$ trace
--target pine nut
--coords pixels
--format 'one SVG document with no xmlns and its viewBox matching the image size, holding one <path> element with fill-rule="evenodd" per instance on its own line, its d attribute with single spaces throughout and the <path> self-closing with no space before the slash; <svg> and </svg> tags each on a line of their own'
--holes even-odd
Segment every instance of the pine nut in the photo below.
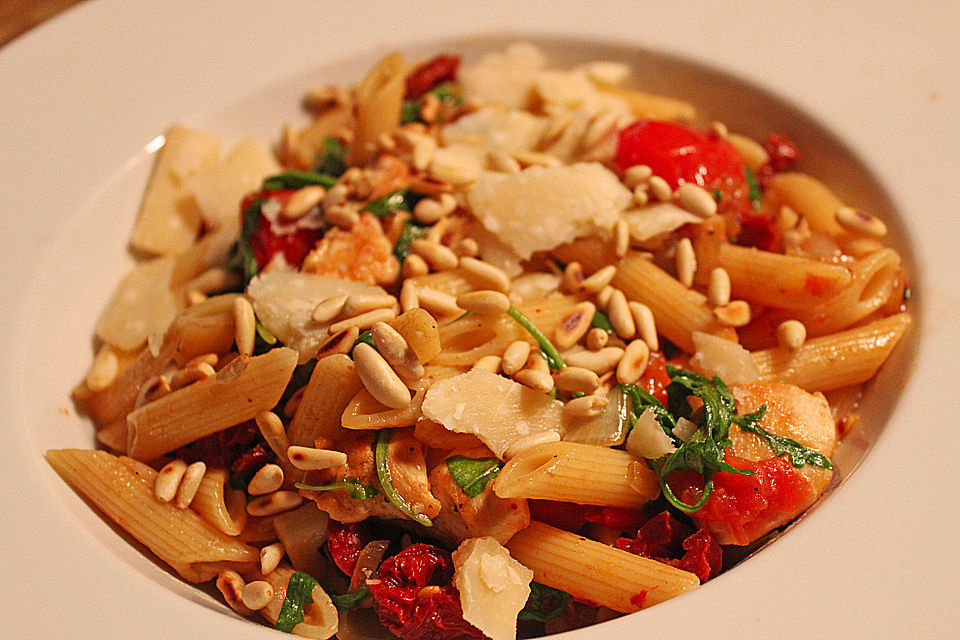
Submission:
<svg viewBox="0 0 960 640">
<path fill-rule="evenodd" d="M 340 314 L 348 297 L 347 295 L 337 295 L 325 299 L 316 305 L 312 313 L 311 317 L 315 322 L 322 323 L 330 322 Z"/>
<path fill-rule="evenodd" d="M 462 270 L 481 286 L 485 288 L 505 293 L 509 293 L 511 282 L 509 276 L 499 268 L 493 265 L 478 259 L 470 257 L 461 257 L 459 264 Z"/>
<path fill-rule="evenodd" d="M 578 292 L 583 281 L 586 277 L 582 265 L 576 261 L 568 263 L 564 270 L 562 281 L 563 289 L 569 292 Z"/>
<path fill-rule="evenodd" d="M 565 359 L 568 366 L 574 366 L 588 369 L 601 376 L 609 371 L 614 369 L 622 357 L 624 350 L 618 347 L 606 347 L 597 351 L 582 351 L 568 355 Z"/>
<path fill-rule="evenodd" d="M 517 340 L 509 345 L 504 352 L 501 359 L 501 371 L 506 375 L 510 376 L 518 372 L 524 365 L 530 353 L 531 347 L 530 343 L 523 340 Z"/>
<path fill-rule="evenodd" d="M 241 600 L 245 606 L 254 611 L 262 609 L 268 605 L 274 596 L 274 590 L 272 586 L 269 582 L 263 580 L 259 580 L 246 584 L 242 591 Z"/>
<path fill-rule="evenodd" d="M 555 377 L 555 382 L 558 389 L 567 392 L 579 392 L 587 394 L 593 393 L 600 385 L 600 381 L 599 377 L 595 372 L 579 367 L 566 367 L 558 372 Z"/>
<path fill-rule="evenodd" d="M 612 286 L 607 286 L 602 289 L 596 296 L 597 303 L 598 307 L 605 310 L 609 304 L 610 298 L 615 290 Z"/>
<path fill-rule="evenodd" d="M 423 258 L 415 254 L 409 254 L 404 259 L 401 271 L 404 278 L 413 278 L 429 274 L 429 266 Z"/>
<path fill-rule="evenodd" d="M 377 350 L 406 384 L 412 384 L 422 378 L 425 372 L 424 368 L 413 349 L 408 344 L 401 334 L 386 323 L 378 322 L 371 327 L 371 334 Z"/>
<path fill-rule="evenodd" d="M 173 372 L 169 378 L 169 384 L 172 391 L 182 388 L 192 383 L 205 380 L 216 375 L 216 372 L 210 364 L 204 363 L 186 367 Z"/>
<path fill-rule="evenodd" d="M 572 312 L 560 321 L 554 332 L 553 338 L 556 346 L 562 351 L 568 349 L 578 342 L 589 330 L 597 307 L 591 302 L 585 301 L 575 305 Z"/>
<path fill-rule="evenodd" d="M 742 327 L 749 323 L 751 319 L 751 312 L 748 302 L 741 300 L 731 301 L 726 305 L 714 308 L 713 312 L 718 321 L 725 325 L 735 327 Z"/>
<path fill-rule="evenodd" d="M 171 390 L 168 379 L 165 375 L 159 375 L 148 379 L 142 386 L 137 396 L 135 403 L 135 408 L 138 408 L 148 403 L 156 400 L 169 394 Z"/>
<path fill-rule="evenodd" d="M 186 469 L 176 495 L 176 506 L 182 508 L 186 508 L 193 500 L 206 471 L 206 465 L 202 460 L 189 465 Z"/>
<path fill-rule="evenodd" d="M 447 247 L 437 242 L 421 238 L 413 241 L 411 244 L 411 251 L 415 254 L 421 256 L 430 266 L 433 270 L 440 271 L 452 270 L 458 266 L 459 260 L 455 253 Z"/>
<path fill-rule="evenodd" d="M 356 326 L 352 326 L 333 334 L 322 343 L 318 349 L 317 356 L 318 360 L 331 355 L 338 354 L 348 354 L 359 337 L 360 329 Z"/>
<path fill-rule="evenodd" d="M 626 298 L 622 291 L 616 289 L 611 295 L 607 309 L 607 313 L 611 324 L 618 336 L 624 340 L 632 338 L 636 332 L 636 327 Z"/>
<path fill-rule="evenodd" d="M 538 166 L 547 167 L 556 167 L 562 164 L 561 160 L 557 157 L 550 154 L 532 151 L 522 151 L 513 153 L 512 155 L 522 167 Z"/>
<path fill-rule="evenodd" d="M 281 490 L 254 499 L 247 504 L 247 511 L 249 515 L 257 517 L 270 516 L 289 511 L 298 507 L 303 503 L 304 499 L 298 492 Z"/>
<path fill-rule="evenodd" d="M 233 306 L 235 326 L 235 340 L 238 352 L 242 355 L 252 355 L 254 347 L 256 331 L 256 320 L 253 308 L 249 301 L 243 297 L 239 297 L 234 300 Z"/>
<path fill-rule="evenodd" d="M 177 459 L 168 463 L 161 469 L 156 478 L 154 490 L 158 500 L 165 503 L 173 500 L 176 494 L 188 465 L 183 460 Z"/>
<path fill-rule="evenodd" d="M 439 97 L 432 93 L 428 93 L 423 96 L 420 111 L 420 115 L 424 122 L 429 123 L 435 122 L 440 112 L 441 105 Z"/>
<path fill-rule="evenodd" d="M 473 238 L 465 237 L 460 240 L 454 248 L 454 252 L 461 257 L 476 257 L 479 253 L 479 245 Z"/>
<path fill-rule="evenodd" d="M 215 267 L 206 270 L 186 284 L 188 289 L 195 290 L 208 295 L 229 289 L 237 286 L 240 282 L 240 278 L 236 272 L 230 269 L 219 267 Z"/>
<path fill-rule="evenodd" d="M 587 395 L 582 397 L 573 399 L 563 405 L 563 412 L 565 416 L 572 418 L 584 418 L 595 417 L 604 411 L 608 403 L 608 397 L 600 395 Z"/>
<path fill-rule="evenodd" d="M 299 189 L 292 194 L 284 205 L 281 211 L 281 216 L 289 220 L 294 220 L 301 217 L 320 204 L 325 195 L 325 190 L 322 186 L 316 185 L 309 185 Z"/>
<path fill-rule="evenodd" d="M 511 174 L 519 173 L 521 170 L 520 164 L 511 156 L 505 152 L 499 149 L 492 149 L 488 151 L 488 162 L 490 167 L 495 171 Z"/>
<path fill-rule="evenodd" d="M 396 136 L 410 152 L 411 158 L 411 165 L 420 171 L 424 171 L 428 168 L 437 148 L 437 143 L 436 139 L 429 135 L 403 128 L 397 130 Z"/>
<path fill-rule="evenodd" d="M 783 231 L 796 227 L 800 223 L 800 218 L 796 211 L 787 205 L 782 205 L 777 218 L 777 226 Z"/>
<path fill-rule="evenodd" d="M 450 226 L 451 221 L 449 217 L 445 217 L 429 228 L 428 232 L 424 239 L 431 242 L 442 244 L 443 238 Z"/>
<path fill-rule="evenodd" d="M 360 220 L 359 212 L 355 208 L 345 205 L 340 205 L 324 209 L 324 216 L 327 221 L 339 228 L 348 231 L 358 224 Z"/>
<path fill-rule="evenodd" d="M 462 313 L 463 310 L 456 305 L 456 298 L 449 294 L 432 288 L 423 287 L 417 289 L 418 304 L 432 314 L 437 315 L 456 315 Z"/>
<path fill-rule="evenodd" d="M 630 189 L 634 189 L 639 185 L 646 183 L 653 175 L 652 169 L 646 165 L 636 165 L 626 169 L 623 175 L 623 182 L 626 187 Z"/>
<path fill-rule="evenodd" d="M 92 391 L 100 391 L 110 386 L 116 378 L 119 371 L 119 359 L 116 352 L 108 345 L 104 344 L 98 351 L 85 378 L 85 382 L 88 389 Z"/>
<path fill-rule="evenodd" d="M 495 374 L 499 373 L 501 362 L 501 357 L 493 355 L 486 355 L 477 360 L 471 368 L 471 370 L 478 369 L 485 370 Z"/>
<path fill-rule="evenodd" d="M 327 190 L 323 199 L 322 204 L 325 212 L 333 208 L 342 206 L 346 203 L 350 192 L 350 190 L 346 183 L 342 180 Z"/>
<path fill-rule="evenodd" d="M 522 370 L 530 369 L 529 370 L 539 371 L 543 373 L 550 374 L 550 368 L 545 359 L 539 351 L 530 350 L 531 352 L 522 368 Z"/>
<path fill-rule="evenodd" d="M 416 285 L 410 281 L 405 281 L 402 286 L 399 298 L 402 313 L 411 309 L 419 307 L 419 294 Z"/>
<path fill-rule="evenodd" d="M 640 336 L 648 346 L 651 352 L 659 351 L 659 344 L 655 321 L 651 309 L 645 304 L 638 302 L 629 302 L 628 305 L 632 314 Z"/>
<path fill-rule="evenodd" d="M 635 205 L 639 207 L 643 207 L 647 205 L 650 199 L 649 186 L 647 183 L 643 183 L 634 188 L 633 195 Z"/>
<path fill-rule="evenodd" d="M 353 353 L 357 373 L 368 392 L 381 403 L 392 408 L 402 408 L 408 406 L 411 400 L 411 395 L 409 390 L 385 360 L 374 347 L 362 342 L 354 348 Z"/>
<path fill-rule="evenodd" d="M 701 217 L 706 218 L 717 214 L 717 202 L 713 195 L 695 183 L 688 182 L 679 186 L 676 192 L 676 197 L 680 205 L 689 212 Z"/>
<path fill-rule="evenodd" d="M 284 479 L 284 475 L 281 467 L 275 464 L 266 464 L 257 471 L 248 483 L 247 492 L 252 495 L 262 495 L 271 493 L 281 488 Z"/>
<path fill-rule="evenodd" d="M 219 358 L 218 354 L 214 353 L 207 353 L 195 357 L 185 363 L 185 368 L 202 364 L 207 364 L 212 367 L 214 367 L 218 364 Z"/>
<path fill-rule="evenodd" d="M 287 456 L 292 465 L 297 468 L 306 471 L 328 469 L 342 466 L 347 463 L 347 455 L 339 451 L 300 446 L 290 446 L 287 451 Z"/>
<path fill-rule="evenodd" d="M 777 337 L 779 345 L 784 349 L 790 351 L 795 351 L 802 347 L 806 339 L 806 328 L 804 324 L 796 320 L 788 320 L 781 323 L 777 329 Z"/>
<path fill-rule="evenodd" d="M 626 220 L 619 218 L 614 226 L 614 237 L 615 255 L 619 258 L 624 257 L 629 249 L 630 245 L 630 233 L 629 226 Z"/>
<path fill-rule="evenodd" d="M 242 592 L 245 586 L 245 582 L 241 576 L 236 571 L 229 569 L 221 569 L 216 580 L 216 586 L 223 596 L 228 605 L 239 614 L 243 616 L 250 616 L 253 612 L 242 603 Z"/>
<path fill-rule="evenodd" d="M 260 551 L 260 566 L 261 574 L 265 576 L 270 574 L 277 568 L 285 553 L 285 549 L 282 543 L 278 542 L 263 547 Z"/>
<path fill-rule="evenodd" d="M 270 411 L 265 411 L 260 413 L 255 417 L 255 421 L 259 429 L 267 444 L 276 455 L 281 458 L 286 455 L 286 451 L 289 446 L 288 439 L 281 419 L 274 413 Z"/>
<path fill-rule="evenodd" d="M 609 335 L 606 330 L 599 328 L 593 328 L 588 331 L 586 338 L 586 345 L 589 350 L 594 351 L 598 351 L 607 345 L 609 341 Z"/>
<path fill-rule="evenodd" d="M 303 386 L 296 390 L 290 397 L 284 405 L 282 410 L 283 418 L 290 420 L 295 416 L 301 402 L 306 386 Z M 321 359 L 324 356 L 320 356 Z"/>
<path fill-rule="evenodd" d="M 884 237 L 887 233 L 886 225 L 878 218 L 860 210 L 844 206 L 840 206 L 835 213 L 836 221 L 847 230 L 859 234 L 879 238 Z"/>
<path fill-rule="evenodd" d="M 207 299 L 207 295 L 198 290 L 188 288 L 185 294 L 187 306 L 194 306 L 203 302 Z"/>
<path fill-rule="evenodd" d="M 435 198 L 426 198 L 417 203 L 413 212 L 414 218 L 419 222 L 426 224 L 432 224 L 447 216 L 455 210 L 457 206 L 457 199 L 453 194 L 445 193 Z"/>
<path fill-rule="evenodd" d="M 581 140 L 581 149 L 586 150 L 590 150 L 596 148 L 603 140 L 603 139 L 615 129 L 617 125 L 617 114 L 610 111 L 600 111 L 591 121 Z"/>
<path fill-rule="evenodd" d="M 612 280 L 616 275 L 618 268 L 614 265 L 607 265 L 592 274 L 580 283 L 580 290 L 584 291 L 588 293 L 595 294 L 599 292 L 609 285 Z"/>
<path fill-rule="evenodd" d="M 662 202 L 668 202 L 672 199 L 673 191 L 667 181 L 662 177 L 654 175 L 648 181 L 650 192 L 656 199 Z"/>
<path fill-rule="evenodd" d="M 560 441 L 560 433 L 550 430 L 529 434 L 521 437 L 511 443 L 504 452 L 503 458 L 506 462 L 515 457 L 524 451 L 538 445 Z"/>
<path fill-rule="evenodd" d="M 392 295 L 386 294 L 353 294 L 348 296 L 343 307 L 342 314 L 349 317 L 359 315 L 377 309 L 392 308 L 397 304 L 397 300 Z"/>
<path fill-rule="evenodd" d="M 730 302 L 731 290 L 731 281 L 728 273 L 723 267 L 716 267 L 711 271 L 710 276 L 707 294 L 708 303 L 712 306 L 724 306 Z"/>
<path fill-rule="evenodd" d="M 710 130 L 713 134 L 719 138 L 726 138 L 729 133 L 727 126 L 723 122 L 717 121 L 713 121 L 710 126 Z"/>
<path fill-rule="evenodd" d="M 623 356 L 618 364 L 616 372 L 618 381 L 622 384 L 633 384 L 642 376 L 647 367 L 649 360 L 650 350 L 647 344 L 642 340 L 633 340 L 626 346 Z"/>
<path fill-rule="evenodd" d="M 397 316 L 396 311 L 390 309 L 380 308 L 336 322 L 329 327 L 328 331 L 332 335 L 351 327 L 356 327 L 362 330 L 367 329 L 377 322 L 391 320 Z"/>
<path fill-rule="evenodd" d="M 515 381 L 534 390 L 546 393 L 550 391 L 554 387 L 553 380 L 549 373 L 532 369 L 524 369 L 513 375 Z"/>
<path fill-rule="evenodd" d="M 678 280 L 687 288 L 692 286 L 697 267 L 696 256 L 691 242 L 689 238 L 682 238 L 677 245 L 676 252 L 676 268 L 678 276 Z"/>
<path fill-rule="evenodd" d="M 489 290 L 480 290 L 461 294 L 456 300 L 456 305 L 465 310 L 481 315 L 496 315 L 504 313 L 509 309 L 511 303 L 507 296 L 499 291 Z"/>
</svg>

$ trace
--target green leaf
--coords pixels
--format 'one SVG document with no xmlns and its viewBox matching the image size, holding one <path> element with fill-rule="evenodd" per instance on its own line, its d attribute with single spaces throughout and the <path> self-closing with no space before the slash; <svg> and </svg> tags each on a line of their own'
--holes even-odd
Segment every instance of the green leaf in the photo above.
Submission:
<svg viewBox="0 0 960 640">
<path fill-rule="evenodd" d="M 715 200 L 718 204 L 722 202 L 723 195 L 722 191 L 718 189 L 715 189 L 711 192 Z"/>
<path fill-rule="evenodd" d="M 417 100 L 404 100 L 402 104 L 401 113 L 400 124 L 405 124 L 420 121 L 420 109 L 421 103 Z"/>
<path fill-rule="evenodd" d="M 336 177 L 340 177 L 346 170 L 348 165 L 346 159 L 348 150 L 346 146 L 340 139 L 333 137 L 326 137 L 323 143 L 323 149 L 317 161 L 315 168 L 316 173 Z"/>
<path fill-rule="evenodd" d="M 530 582 L 530 594 L 526 604 L 518 615 L 518 620 L 544 623 L 555 619 L 566 613 L 570 593 L 550 587 L 537 582 Z"/>
<path fill-rule="evenodd" d="M 757 424 L 764 414 L 767 407 L 763 406 L 758 412 L 744 416 L 739 416 L 736 420 L 737 425 L 743 430 L 751 432 L 761 437 L 767 444 L 777 457 L 787 455 L 794 467 L 800 468 L 807 464 L 827 469 L 835 468 L 827 457 L 804 446 L 795 440 L 768 432 Z"/>
<path fill-rule="evenodd" d="M 242 213 L 240 235 L 237 243 L 238 255 L 245 283 L 247 283 L 259 273 L 259 267 L 252 249 L 251 240 L 259 228 L 259 222 L 262 205 L 266 202 L 266 198 L 257 198 L 247 206 Z"/>
<path fill-rule="evenodd" d="M 606 313 L 598 309 L 597 308 L 591 322 L 591 326 L 595 328 L 599 328 L 611 334 L 614 333 L 614 329 Z"/>
<path fill-rule="evenodd" d="M 257 318 L 256 323 L 256 331 L 258 336 L 268 345 L 275 345 L 278 340 Z"/>
<path fill-rule="evenodd" d="M 507 310 L 507 314 L 511 316 L 514 320 L 533 336 L 546 360 L 551 369 L 557 370 L 563 369 L 566 365 L 556 348 L 536 326 L 521 312 L 515 307 L 511 305 Z"/>
<path fill-rule="evenodd" d="M 439 98 L 442 103 L 455 107 L 459 106 L 463 103 L 462 90 L 460 86 L 453 82 L 446 82 L 438 85 L 428 92 Z"/>
<path fill-rule="evenodd" d="M 375 465 L 379 481 L 386 497 L 397 509 L 418 523 L 426 527 L 432 526 L 432 522 L 426 515 L 416 512 L 412 507 L 399 493 L 393 484 L 389 467 L 388 452 L 390 442 L 394 432 L 393 428 L 379 430 L 375 444 Z"/>
<path fill-rule="evenodd" d="M 289 171 L 266 178 L 262 185 L 262 191 L 274 191 L 286 189 L 299 189 L 306 186 L 317 185 L 329 188 L 333 186 L 336 182 L 336 178 L 330 175 L 318 173 L 302 171 Z"/>
<path fill-rule="evenodd" d="M 411 251 L 411 245 L 414 240 L 422 238 L 428 234 L 429 226 L 422 226 L 409 220 L 405 222 L 403 227 L 393 248 L 393 254 L 401 264 Z"/>
<path fill-rule="evenodd" d="M 350 610 L 360 606 L 367 597 L 371 595 L 371 591 L 367 585 L 363 584 L 354 591 L 343 595 L 329 594 L 333 603 L 338 610 Z"/>
<path fill-rule="evenodd" d="M 346 491 L 352 500 L 364 500 L 372 498 L 378 495 L 378 491 L 374 486 L 362 483 L 357 477 L 349 476 L 342 480 L 324 485 L 308 485 L 296 482 L 295 486 L 299 489 L 315 491 L 326 491 L 342 489 Z"/>
<path fill-rule="evenodd" d="M 290 576 L 286 591 L 286 595 L 275 625 L 275 629 L 288 633 L 292 633 L 293 629 L 304 620 L 304 612 L 308 605 L 313 602 L 312 593 L 313 588 L 319 583 L 306 572 L 298 571 Z"/>
<path fill-rule="evenodd" d="M 351 348 L 351 352 L 357 345 L 361 343 L 365 343 L 375 348 L 376 346 L 372 337 L 372 334 L 370 330 L 365 330 L 359 334 L 357 339 Z"/>
<path fill-rule="evenodd" d="M 370 212 L 376 217 L 382 219 L 393 213 L 400 211 L 411 212 L 413 207 L 412 199 L 407 189 L 400 189 L 387 194 L 368 203 L 362 210 Z"/>
<path fill-rule="evenodd" d="M 759 211 L 761 207 L 762 193 L 760 186 L 755 174 L 750 168 L 745 166 L 744 168 L 746 180 L 748 185 L 748 196 L 753 205 L 755 210 Z"/>
<path fill-rule="evenodd" d="M 447 466 L 452 478 L 468 497 L 473 498 L 481 494 L 490 480 L 498 475 L 503 465 L 497 458 L 487 458 L 475 459 L 460 455 L 456 455 L 446 460 Z"/>
</svg>

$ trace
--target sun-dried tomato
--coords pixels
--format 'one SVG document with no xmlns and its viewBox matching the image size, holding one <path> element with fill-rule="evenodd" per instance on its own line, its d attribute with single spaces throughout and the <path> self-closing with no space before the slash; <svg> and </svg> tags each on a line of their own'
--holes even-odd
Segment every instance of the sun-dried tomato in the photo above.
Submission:
<svg viewBox="0 0 960 640">
<path fill-rule="evenodd" d="M 269 461 L 270 457 L 270 450 L 262 444 L 259 443 L 241 453 L 234 459 L 230 467 L 232 473 L 246 476 L 255 473 Z"/>
<path fill-rule="evenodd" d="M 308 253 L 312 250 L 323 235 L 323 229 L 307 215 L 292 223 L 276 224 L 261 213 L 258 218 L 256 229 L 248 238 L 249 245 L 259 269 L 265 268 L 277 253 L 281 253 L 288 264 L 299 268 Z M 258 192 L 248 195 L 241 204 L 241 215 L 242 217 L 257 200 L 269 198 L 277 201 L 281 208 L 297 190 L 280 190 L 268 192 Z"/>
<path fill-rule="evenodd" d="M 667 510 L 650 519 L 639 530 L 634 538 L 620 538 L 615 542 L 618 548 L 674 566 L 696 574 L 702 583 L 719 573 L 722 563 L 722 552 L 711 533 L 706 528 L 695 532 L 672 516 Z"/>
<path fill-rule="evenodd" d="M 532 519 L 567 531 L 578 532 L 587 522 L 586 516 L 587 506 L 574 503 L 545 500 L 528 500 L 528 505 Z"/>
<path fill-rule="evenodd" d="M 328 524 L 328 547 L 334 563 L 348 576 L 352 576 L 361 551 L 368 542 L 362 532 L 360 525 L 356 523 L 344 524 L 331 519 Z"/>
<path fill-rule="evenodd" d="M 435 86 L 444 82 L 455 81 L 457 72 L 460 62 L 459 56 L 441 54 L 416 68 L 407 76 L 405 99 L 410 100 L 417 100 Z"/>
<path fill-rule="evenodd" d="M 382 563 L 376 580 L 368 584 L 374 599 L 374 608 L 382 623 L 393 633 L 404 640 L 448 640 L 485 637 L 482 633 L 464 620 L 458 591 L 452 583 L 453 575 L 452 560 L 449 553 L 435 546 L 419 543 L 410 546 Z"/>
<path fill-rule="evenodd" d="M 719 573 L 722 566 L 722 550 L 709 530 L 703 528 L 684 540 L 682 545 L 686 553 L 678 560 L 673 560 L 668 563 L 676 567 L 693 573 L 697 576 L 702 584 Z"/>
<path fill-rule="evenodd" d="M 785 135 L 776 133 L 771 133 L 765 142 L 764 147 L 767 152 L 769 158 L 768 163 L 774 172 L 780 172 L 787 171 L 793 168 L 800 158 L 800 151 L 794 142 Z"/>
</svg>

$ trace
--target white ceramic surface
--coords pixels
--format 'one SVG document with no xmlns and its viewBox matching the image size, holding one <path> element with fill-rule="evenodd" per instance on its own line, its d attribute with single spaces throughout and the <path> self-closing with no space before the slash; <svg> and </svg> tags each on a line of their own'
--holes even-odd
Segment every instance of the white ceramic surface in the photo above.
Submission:
<svg viewBox="0 0 960 640">
<path fill-rule="evenodd" d="M 488 1 L 482 3 L 96 2 L 84 4 L 0 50 L 0 225 L 4 252 L 0 282 L 0 404 L 5 432 L 0 453 L 0 552 L 6 576 L 0 583 L 0 636 L 7 638 L 200 637 L 269 638 L 271 632 L 232 617 L 207 594 L 185 585 L 140 554 L 68 489 L 42 461 L 48 447 L 90 446 L 90 428 L 75 415 L 67 394 L 89 364 L 91 327 L 127 261 L 123 249 L 149 168 L 149 144 L 171 122 L 192 122 L 228 135 L 251 133 L 273 141 L 281 118 L 296 115 L 295 97 L 316 70 L 345 59 L 360 64 L 393 47 L 408 47 L 424 41 L 507 33 L 575 37 L 672 53 L 748 80 L 797 106 L 842 139 L 885 189 L 908 231 L 900 236 L 915 255 L 917 334 L 876 387 L 871 418 L 885 427 L 860 467 L 810 515 L 749 561 L 696 591 L 645 612 L 563 636 L 571 638 L 765 638 L 958 638 L 958 501 L 954 492 L 960 438 L 954 349 L 960 335 L 957 213 L 955 141 L 960 139 L 960 57 L 953 42 L 960 29 L 960 9 L 953 3 L 640 3 L 531 2 L 516 4 Z M 358 77 L 360 65 L 326 78 L 344 81 Z"/>
</svg>

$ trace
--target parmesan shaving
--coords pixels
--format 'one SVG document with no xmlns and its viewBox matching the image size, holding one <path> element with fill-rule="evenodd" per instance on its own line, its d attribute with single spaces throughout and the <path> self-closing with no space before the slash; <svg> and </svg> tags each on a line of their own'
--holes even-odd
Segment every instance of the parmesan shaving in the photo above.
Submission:
<svg viewBox="0 0 960 640">
<path fill-rule="evenodd" d="M 663 430 L 656 418 L 653 409 L 648 408 L 638 418 L 626 441 L 626 450 L 637 457 L 649 459 L 656 459 L 673 453 L 677 450 L 671 439 Z"/>
<path fill-rule="evenodd" d="M 642 242 L 661 234 L 671 232 L 687 224 L 699 224 L 703 219 L 671 203 L 657 203 L 626 212 L 622 215 L 628 225 L 631 237 L 638 241 Z"/>
<path fill-rule="evenodd" d="M 533 578 L 533 572 L 512 558 L 509 551 L 491 537 L 468 539 L 452 555 L 455 568 L 454 583 L 459 592 L 464 619 L 476 627 L 492 640 L 514 640 L 516 636 L 518 613 L 525 605 L 530 593 L 529 585 Z"/>
<path fill-rule="evenodd" d="M 493 103 L 515 108 L 523 108 L 531 102 L 534 81 L 538 73 L 546 67 L 547 59 L 543 52 L 532 44 L 521 42 L 508 46 L 504 52 L 488 54 L 475 63 L 463 66 L 459 73 L 459 80 L 467 98 L 478 98 L 485 103 Z"/>
<path fill-rule="evenodd" d="M 749 352 L 743 346 L 728 340 L 702 332 L 694 332 L 692 337 L 696 350 L 690 362 L 691 366 L 699 372 L 709 376 L 719 376 L 728 386 L 748 384 L 758 379 L 759 372 Z"/>
</svg>

